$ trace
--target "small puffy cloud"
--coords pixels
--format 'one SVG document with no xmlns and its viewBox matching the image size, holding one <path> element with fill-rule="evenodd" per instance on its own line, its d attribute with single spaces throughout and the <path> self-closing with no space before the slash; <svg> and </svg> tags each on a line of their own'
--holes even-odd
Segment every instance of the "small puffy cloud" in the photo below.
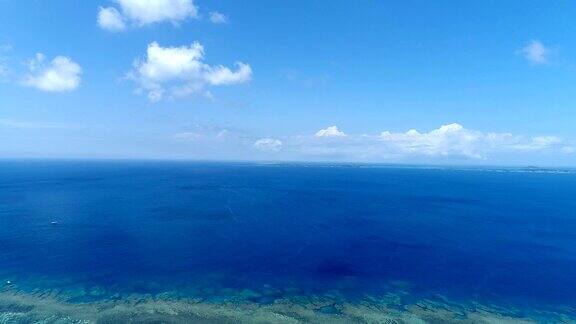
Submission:
<svg viewBox="0 0 576 324">
<path fill-rule="evenodd" d="M 190 18 L 198 18 L 198 9 L 192 0 L 116 0 L 126 17 L 140 25 L 144 25 L 164 21 L 178 22 Z"/>
<path fill-rule="evenodd" d="M 550 51 L 544 44 L 537 40 L 531 40 L 526 46 L 521 49 L 521 52 L 526 59 L 532 64 L 539 65 L 548 63 L 548 58 Z"/>
<path fill-rule="evenodd" d="M 104 29 L 112 31 L 119 31 L 124 29 L 126 21 L 133 26 L 141 26 L 168 21 L 175 24 L 190 18 L 198 19 L 198 9 L 193 0 L 115 0 L 118 8 L 112 7 L 100 8 L 98 15 L 98 23 Z"/>
<path fill-rule="evenodd" d="M 257 149 L 261 151 L 270 152 L 279 152 L 282 148 L 283 143 L 280 140 L 271 138 L 263 138 L 256 141 L 255 140 L 254 147 Z"/>
<path fill-rule="evenodd" d="M 56 56 L 51 62 L 45 62 L 45 56 L 39 52 L 34 59 L 30 60 L 28 65 L 30 73 L 24 80 L 24 85 L 36 88 L 43 91 L 52 92 L 66 92 L 74 90 L 80 85 L 82 70 L 81 66 L 68 57 L 62 56 Z"/>
<path fill-rule="evenodd" d="M 238 84 L 250 81 L 252 76 L 252 71 L 250 65 L 238 62 L 236 70 L 221 66 L 210 66 L 204 62 L 204 48 L 200 43 L 195 42 L 188 46 L 174 47 L 163 47 L 155 42 L 148 45 L 145 59 L 137 59 L 134 64 L 134 68 L 128 77 L 139 84 L 139 91 L 147 92 L 149 98 L 153 103 L 162 99 L 167 92 L 172 97 L 179 97 L 197 93 L 209 94 L 205 89 L 211 86 Z"/>
<path fill-rule="evenodd" d="M 102 7 L 99 9 L 97 21 L 99 26 L 103 29 L 115 32 L 123 31 L 126 27 L 124 20 L 124 18 L 117 9 L 113 7 L 109 7 L 103 8 Z"/>
<path fill-rule="evenodd" d="M 331 126 L 324 129 L 322 129 L 318 131 L 315 135 L 317 137 L 345 137 L 346 135 L 345 133 L 339 130 L 337 126 Z"/>
<path fill-rule="evenodd" d="M 226 85 L 246 82 L 250 80 L 252 75 L 251 67 L 247 64 L 239 62 L 237 64 L 236 62 L 237 70 L 233 72 L 230 68 L 222 66 L 212 67 L 209 68 L 206 75 L 206 78 L 209 83 L 213 85 Z"/>
<path fill-rule="evenodd" d="M 228 22 L 228 21 L 227 17 L 223 14 L 219 12 L 215 11 L 211 11 L 213 12 L 210 12 L 209 17 L 210 21 L 215 24 L 224 24 Z"/>
</svg>

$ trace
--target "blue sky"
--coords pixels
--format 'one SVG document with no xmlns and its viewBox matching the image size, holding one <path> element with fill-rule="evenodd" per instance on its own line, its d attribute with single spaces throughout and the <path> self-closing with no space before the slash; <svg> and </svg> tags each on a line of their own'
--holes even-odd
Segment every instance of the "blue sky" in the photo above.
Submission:
<svg viewBox="0 0 576 324">
<path fill-rule="evenodd" d="M 478 164 L 576 165 L 576 25 L 574 21 L 576 3 L 569 1 L 314 1 L 69 0 L 53 1 L 29 0 L 0 0 L 0 157 L 121 158 L 352 161 Z"/>
</svg>

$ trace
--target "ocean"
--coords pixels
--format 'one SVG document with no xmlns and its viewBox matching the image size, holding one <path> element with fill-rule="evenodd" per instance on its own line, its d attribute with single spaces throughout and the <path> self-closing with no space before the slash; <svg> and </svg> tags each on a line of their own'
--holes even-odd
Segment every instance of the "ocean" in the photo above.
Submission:
<svg viewBox="0 0 576 324">
<path fill-rule="evenodd" d="M 479 323 L 484 321 L 573 322 L 576 318 L 576 170 L 565 169 L 473 167 L 434 167 L 355 164 L 122 161 L 67 161 L 7 160 L 0 162 L 0 323 L 46 321 L 55 323 L 108 322 L 196 322 L 217 323 L 254 322 L 281 323 L 304 322 L 382 323 L 459 322 Z"/>
</svg>

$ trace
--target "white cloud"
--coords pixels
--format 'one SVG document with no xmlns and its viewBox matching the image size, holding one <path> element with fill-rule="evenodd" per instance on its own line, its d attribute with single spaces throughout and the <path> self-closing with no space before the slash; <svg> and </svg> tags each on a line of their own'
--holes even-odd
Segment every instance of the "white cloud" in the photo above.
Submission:
<svg viewBox="0 0 576 324">
<path fill-rule="evenodd" d="M 116 0 L 125 16 L 141 25 L 164 21 L 178 22 L 190 18 L 198 18 L 198 9 L 192 0 Z"/>
<path fill-rule="evenodd" d="M 126 21 L 133 26 L 143 26 L 167 21 L 176 24 L 189 18 L 198 19 L 198 9 L 193 0 L 114 0 L 119 8 L 117 9 L 113 7 L 101 8 L 98 15 L 98 23 L 102 28 L 113 31 L 119 31 L 124 29 Z"/>
<path fill-rule="evenodd" d="M 198 124 L 186 126 L 181 132 L 172 135 L 172 145 L 185 150 L 196 157 L 218 157 L 227 159 L 232 157 L 244 159 L 272 159 L 312 161 L 384 162 L 407 163 L 477 163 L 481 164 L 506 161 L 517 163 L 535 163 L 530 161 L 544 161 L 541 159 L 572 159 L 576 154 L 576 142 L 553 136 L 530 136 L 499 132 L 481 131 L 466 128 L 457 123 L 443 125 L 428 131 L 421 131 L 414 129 L 406 131 L 386 131 L 370 134 L 350 134 L 333 138 L 318 137 L 313 134 L 281 137 L 275 136 L 262 136 L 231 127 Z"/>
<path fill-rule="evenodd" d="M 81 66 L 69 58 L 64 56 L 56 56 L 50 63 L 45 63 L 45 56 L 39 52 L 34 59 L 30 60 L 29 65 L 30 74 L 25 78 L 24 83 L 25 85 L 36 88 L 43 91 L 52 92 L 65 92 L 75 90 L 80 84 L 82 71 Z"/>
<path fill-rule="evenodd" d="M 223 14 L 219 12 L 215 11 L 211 11 L 213 12 L 210 12 L 209 17 L 210 21 L 215 24 L 224 24 L 228 22 L 228 21 L 227 17 Z"/>
<path fill-rule="evenodd" d="M 173 97 L 177 97 L 195 93 L 209 94 L 205 89 L 210 86 L 237 84 L 251 81 L 252 71 L 250 65 L 237 62 L 238 69 L 234 71 L 224 66 L 210 66 L 204 62 L 204 48 L 200 43 L 195 42 L 189 46 L 175 47 L 161 47 L 158 43 L 154 42 L 148 45 L 146 58 L 135 60 L 134 69 L 128 76 L 139 84 L 139 91 L 146 91 L 151 101 L 156 102 L 162 99 L 166 93 Z"/>
<path fill-rule="evenodd" d="M 537 40 L 532 40 L 523 48 L 522 48 L 521 52 L 528 61 L 532 64 L 539 65 L 548 63 L 548 58 L 550 51 L 544 44 Z"/>
<path fill-rule="evenodd" d="M 331 126 L 324 129 L 322 129 L 318 131 L 315 135 L 317 137 L 345 137 L 346 135 L 345 133 L 339 130 L 337 126 Z"/>
<path fill-rule="evenodd" d="M 254 146 L 256 149 L 267 152 L 279 152 L 282 148 L 283 143 L 280 140 L 271 138 L 263 138 L 256 141 L 255 140 Z"/>
<path fill-rule="evenodd" d="M 102 6 L 99 10 L 97 19 L 98 25 L 102 28 L 107 30 L 116 32 L 125 30 L 126 26 L 123 17 L 117 9 L 113 7 L 102 8 Z"/>
<path fill-rule="evenodd" d="M 238 62 L 236 64 L 238 68 L 236 72 L 226 67 L 222 66 L 212 67 L 207 70 L 206 78 L 209 83 L 213 85 L 225 85 L 238 83 L 242 83 L 250 80 L 252 75 L 252 71 L 250 66 L 244 63 Z"/>
<path fill-rule="evenodd" d="M 427 159 L 489 159 L 493 157 L 513 154 L 570 153 L 574 145 L 567 143 L 564 139 L 554 136 L 543 136 L 531 137 L 507 133 L 485 132 L 468 129 L 457 123 L 443 125 L 426 133 L 413 129 L 403 132 L 397 132 L 385 131 L 379 134 L 345 135 L 334 126 L 321 130 L 314 136 L 298 136 L 282 139 L 286 146 L 285 152 L 312 159 L 375 161 L 413 161 L 420 158 Z M 328 141 L 324 140 L 326 136 L 336 139 Z"/>
<path fill-rule="evenodd" d="M 552 148 L 562 143 L 563 139 L 553 136 L 543 136 L 528 138 L 521 136 L 516 136 L 509 133 L 486 133 L 474 130 L 470 130 L 457 123 L 444 125 L 427 133 L 420 133 L 415 130 L 410 130 L 405 133 L 393 133 L 386 131 L 380 135 L 381 140 L 394 148 L 401 153 L 416 154 L 434 156 L 462 156 L 472 158 L 483 158 L 492 153 L 499 151 L 540 151 Z"/>
<path fill-rule="evenodd" d="M 400 152 L 407 153 L 414 153 L 428 155 L 462 155 L 472 157 L 480 157 L 480 155 L 475 149 L 475 143 L 482 140 L 490 138 L 497 140 L 502 136 L 494 134 L 485 136 L 479 132 L 465 129 L 462 125 L 454 124 L 443 125 L 439 128 L 426 133 L 421 133 L 416 130 L 412 129 L 404 133 L 393 133 L 386 131 L 381 133 L 380 138 L 383 142 L 393 147 Z"/>
</svg>

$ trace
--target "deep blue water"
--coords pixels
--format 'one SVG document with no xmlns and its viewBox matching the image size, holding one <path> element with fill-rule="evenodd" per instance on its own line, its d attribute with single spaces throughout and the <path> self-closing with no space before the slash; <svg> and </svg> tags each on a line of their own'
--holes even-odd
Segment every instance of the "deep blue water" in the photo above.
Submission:
<svg viewBox="0 0 576 324">
<path fill-rule="evenodd" d="M 547 305 L 576 305 L 576 173 L 497 172 L 479 168 L 470 170 L 358 166 L 284 165 L 260 165 L 221 163 L 0 161 L 0 277 L 25 282 L 27 278 L 42 278 L 48 283 L 64 279 L 78 285 L 97 286 L 130 292 L 151 292 L 202 286 L 207 287 L 252 288 L 267 284 L 279 287 L 288 285 L 306 293 L 338 289 L 350 297 L 384 289 L 388 281 L 407 281 L 419 293 L 440 292 L 464 298 L 511 301 Z"/>
</svg>

